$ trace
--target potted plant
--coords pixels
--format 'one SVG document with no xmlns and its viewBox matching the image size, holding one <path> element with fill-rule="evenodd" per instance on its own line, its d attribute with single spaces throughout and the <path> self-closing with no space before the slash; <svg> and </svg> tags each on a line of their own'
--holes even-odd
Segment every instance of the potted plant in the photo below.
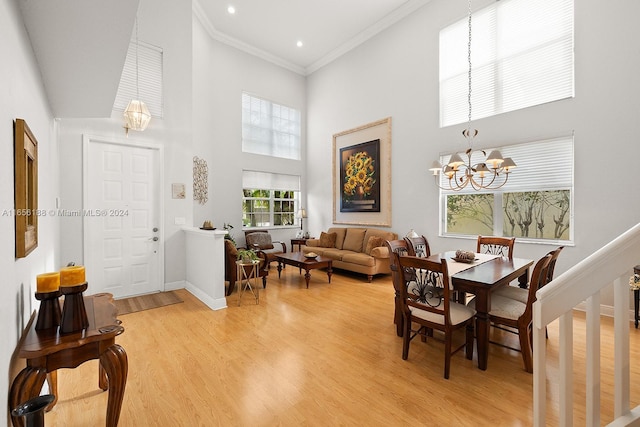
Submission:
<svg viewBox="0 0 640 427">
<path fill-rule="evenodd" d="M 224 222 L 223 229 L 227 231 L 227 234 L 225 234 L 224 238 L 231 241 L 234 245 L 235 247 L 236 243 L 236 242 L 232 234 L 231 235 L 231 231 L 234 227 L 231 224 L 225 223 Z"/>
<path fill-rule="evenodd" d="M 237 254 L 237 260 L 239 260 L 243 262 L 244 263 L 251 263 L 259 261 L 259 258 L 257 254 L 254 250 L 248 249 L 238 249 Z"/>
</svg>

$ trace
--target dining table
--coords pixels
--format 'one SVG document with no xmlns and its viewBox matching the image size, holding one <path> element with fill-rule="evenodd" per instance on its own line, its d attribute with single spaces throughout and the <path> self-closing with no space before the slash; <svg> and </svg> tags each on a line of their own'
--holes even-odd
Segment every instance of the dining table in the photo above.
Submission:
<svg viewBox="0 0 640 427">
<path fill-rule="evenodd" d="M 491 295 L 497 289 L 517 280 L 520 287 L 526 287 L 529 279 L 529 268 L 535 260 L 516 258 L 509 259 L 505 257 L 487 254 L 475 254 L 475 259 L 464 262 L 454 260 L 456 256 L 455 250 L 432 255 L 428 259 L 438 262 L 446 258 L 450 279 L 450 285 L 458 294 L 458 301 L 465 301 L 466 292 L 475 295 L 476 318 L 475 325 L 478 368 L 486 371 L 488 364 L 489 343 L 490 335 L 490 323 L 489 314 L 491 310 Z"/>
</svg>

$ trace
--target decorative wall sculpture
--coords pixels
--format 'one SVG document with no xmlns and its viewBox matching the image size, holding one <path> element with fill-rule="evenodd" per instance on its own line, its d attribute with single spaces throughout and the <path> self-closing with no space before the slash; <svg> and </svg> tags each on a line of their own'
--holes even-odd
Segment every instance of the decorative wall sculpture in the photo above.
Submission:
<svg viewBox="0 0 640 427">
<path fill-rule="evenodd" d="M 194 199 L 203 206 L 208 200 L 208 168 L 206 160 L 194 156 L 193 161 L 193 195 Z"/>
</svg>

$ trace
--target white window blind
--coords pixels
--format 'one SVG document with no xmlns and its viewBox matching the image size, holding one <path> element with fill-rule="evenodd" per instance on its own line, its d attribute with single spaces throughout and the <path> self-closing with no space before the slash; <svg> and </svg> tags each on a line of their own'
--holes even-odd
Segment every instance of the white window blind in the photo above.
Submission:
<svg viewBox="0 0 640 427">
<path fill-rule="evenodd" d="M 297 160 L 301 158 L 300 138 L 301 130 L 301 115 L 299 110 L 273 103 L 270 101 L 243 93 L 242 98 L 242 148 L 244 152 Z"/>
<path fill-rule="evenodd" d="M 300 177 L 296 175 L 281 174 L 255 171 L 243 170 L 243 189 L 250 189 L 280 190 L 284 191 L 300 191 Z"/>
<path fill-rule="evenodd" d="M 472 120 L 574 96 L 573 13 L 573 0 L 502 0 L 472 14 L 472 43 L 471 47 L 472 77 Z M 442 127 L 465 122 L 468 118 L 468 17 L 440 31 L 440 123 Z"/>
<path fill-rule="evenodd" d="M 119 111 L 124 111 L 129 103 L 132 99 L 139 99 L 146 104 L 152 117 L 159 118 L 163 118 L 163 52 L 161 48 L 147 44 L 143 42 L 139 42 L 137 47 L 138 55 L 138 92 L 136 88 L 136 42 L 131 40 L 122 73 L 118 90 L 114 104 L 113 109 Z M 139 98 L 137 94 L 139 91 Z"/>
<path fill-rule="evenodd" d="M 500 190 L 480 191 L 485 193 L 502 192 L 516 192 L 550 190 L 573 189 L 574 156 L 573 145 L 573 135 L 563 137 L 508 146 L 498 148 L 504 157 L 511 157 L 518 166 L 509 175 L 507 183 Z M 480 193 L 469 187 L 459 191 L 447 190 L 442 190 L 442 194 L 471 194 Z M 475 150 L 472 157 L 472 164 L 486 161 L 486 156 L 479 150 Z M 440 184 L 444 189 L 449 186 L 447 177 L 441 173 Z M 439 159 L 443 165 L 449 161 L 450 155 L 444 155 Z M 486 149 L 484 153 L 488 154 L 493 149 Z"/>
</svg>

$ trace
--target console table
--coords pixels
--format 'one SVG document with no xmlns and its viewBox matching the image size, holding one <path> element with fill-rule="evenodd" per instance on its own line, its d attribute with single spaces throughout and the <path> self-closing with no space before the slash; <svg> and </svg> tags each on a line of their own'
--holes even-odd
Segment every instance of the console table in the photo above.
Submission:
<svg viewBox="0 0 640 427">
<path fill-rule="evenodd" d="M 14 379 L 9 394 L 9 407 L 13 408 L 30 399 L 38 396 L 46 378 L 55 399 L 46 410 L 52 409 L 58 399 L 57 382 L 57 370 L 61 368 L 74 368 L 89 360 L 100 359 L 98 385 L 103 390 L 108 390 L 108 397 L 106 423 L 106 427 L 117 427 L 125 389 L 128 370 L 128 360 L 125 350 L 114 341 L 124 330 L 117 318 L 117 311 L 111 294 L 102 293 L 83 297 L 89 323 L 88 327 L 80 332 L 61 334 L 58 327 L 44 330 L 35 330 L 35 321 L 31 322 L 22 339 L 17 350 L 18 357 L 26 359 L 27 365 Z M 12 416 L 12 424 L 17 427 L 24 427 L 24 418 Z"/>
</svg>

